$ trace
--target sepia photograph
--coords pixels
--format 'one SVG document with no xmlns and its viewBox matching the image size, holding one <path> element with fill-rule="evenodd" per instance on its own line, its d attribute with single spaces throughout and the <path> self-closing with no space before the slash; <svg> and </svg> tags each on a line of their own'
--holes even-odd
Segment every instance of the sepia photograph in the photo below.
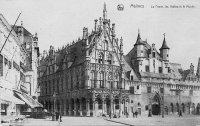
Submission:
<svg viewBox="0 0 200 126">
<path fill-rule="evenodd" d="M 200 126 L 200 1 L 196 0 L 83 0 L 0 0 L 0 126 Z"/>
</svg>

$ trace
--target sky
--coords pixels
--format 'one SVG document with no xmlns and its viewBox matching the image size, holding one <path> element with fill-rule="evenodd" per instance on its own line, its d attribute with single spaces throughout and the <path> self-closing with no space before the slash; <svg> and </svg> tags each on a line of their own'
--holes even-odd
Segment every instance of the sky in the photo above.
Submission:
<svg viewBox="0 0 200 126">
<path fill-rule="evenodd" d="M 103 4 L 106 3 L 107 11 L 107 18 L 111 20 L 111 23 L 116 23 L 116 34 L 118 38 L 123 37 L 124 43 L 124 54 L 127 54 L 133 47 L 136 40 L 139 28 L 142 39 L 147 41 L 151 46 L 154 42 L 158 51 L 159 51 L 163 41 L 163 35 L 165 32 L 167 44 L 170 48 L 170 62 L 179 63 L 182 65 L 183 69 L 188 69 L 191 63 L 193 63 L 196 69 L 200 52 L 200 0 L 83 0 L 12 0 L 0 0 L 0 14 L 1 12 L 10 24 L 14 24 L 17 17 L 20 12 L 22 13 L 17 24 L 18 26 L 23 20 L 23 26 L 33 34 L 36 32 L 38 33 L 40 52 L 44 50 L 48 50 L 51 44 L 56 48 L 58 48 L 82 37 L 82 31 L 83 27 L 87 27 L 91 32 L 94 27 L 94 20 L 103 16 Z M 124 4 L 124 10 L 120 11 L 116 8 L 120 4 Z M 167 6 L 170 8 L 160 8 L 160 6 Z M 183 8 L 171 8 L 174 6 L 179 6 Z M 139 8 L 138 5 L 141 5 L 145 8 Z"/>
</svg>

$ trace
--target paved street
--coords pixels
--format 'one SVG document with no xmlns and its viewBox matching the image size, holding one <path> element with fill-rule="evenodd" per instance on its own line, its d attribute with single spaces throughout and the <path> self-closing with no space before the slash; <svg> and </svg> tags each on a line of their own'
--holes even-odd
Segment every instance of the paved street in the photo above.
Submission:
<svg viewBox="0 0 200 126">
<path fill-rule="evenodd" d="M 163 118 L 160 116 L 146 117 L 131 118 L 127 118 L 113 119 L 110 121 L 123 123 L 125 124 L 135 126 L 195 126 L 199 125 L 200 126 L 200 116 L 196 116 L 192 115 L 188 116 L 184 116 L 179 118 L 178 116 L 174 115 L 170 116 L 166 116 Z"/>
<path fill-rule="evenodd" d="M 60 123 L 56 121 L 52 121 L 48 119 L 29 119 L 26 121 L 25 122 L 23 126 L 95 126 L 93 125 L 98 126 L 123 126 L 123 124 L 113 122 L 105 120 L 102 118 L 94 117 L 96 118 L 88 117 L 63 117 L 62 120 L 64 120 Z"/>
<path fill-rule="evenodd" d="M 49 119 L 28 119 L 23 123 L 18 123 L 18 125 L 17 126 L 58 126 L 126 126 L 124 125 L 133 126 L 200 126 L 200 116 L 185 116 L 180 118 L 174 115 L 175 116 L 165 116 L 165 118 L 161 118 L 161 116 L 155 116 L 150 118 L 146 117 L 130 118 L 119 118 L 115 119 L 92 117 L 63 117 L 63 121 L 60 123 L 56 121 L 52 121 Z"/>
</svg>

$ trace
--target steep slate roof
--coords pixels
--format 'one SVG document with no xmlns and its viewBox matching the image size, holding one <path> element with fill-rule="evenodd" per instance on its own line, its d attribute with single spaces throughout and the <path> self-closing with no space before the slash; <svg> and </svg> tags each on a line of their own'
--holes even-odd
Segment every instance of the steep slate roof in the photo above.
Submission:
<svg viewBox="0 0 200 126">
<path fill-rule="evenodd" d="M 167 44 L 165 38 L 165 36 L 163 42 L 163 43 L 160 49 L 160 50 L 165 49 L 170 49 Z"/>
</svg>

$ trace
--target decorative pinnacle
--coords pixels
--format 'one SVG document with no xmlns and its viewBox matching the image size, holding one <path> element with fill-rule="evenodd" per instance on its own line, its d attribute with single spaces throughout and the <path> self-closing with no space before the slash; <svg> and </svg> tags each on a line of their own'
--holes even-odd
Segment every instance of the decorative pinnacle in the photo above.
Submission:
<svg viewBox="0 0 200 126">
<path fill-rule="evenodd" d="M 166 33 L 162 34 L 164 35 L 164 39 L 166 34 Z"/>
</svg>

